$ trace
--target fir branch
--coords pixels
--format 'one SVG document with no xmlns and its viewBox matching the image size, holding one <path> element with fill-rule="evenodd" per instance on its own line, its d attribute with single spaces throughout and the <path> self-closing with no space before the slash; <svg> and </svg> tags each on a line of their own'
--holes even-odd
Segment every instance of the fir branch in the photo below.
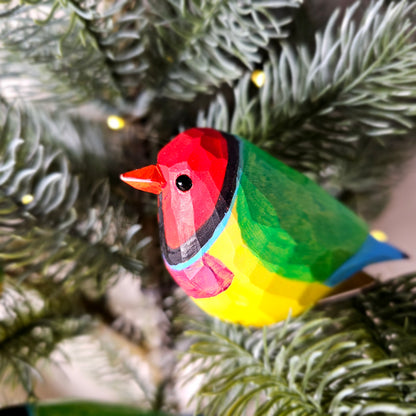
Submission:
<svg viewBox="0 0 416 416">
<path fill-rule="evenodd" d="M 114 101 L 119 94 L 106 64 L 105 57 L 97 48 L 92 37 L 87 34 L 82 21 L 70 6 L 70 2 L 41 0 L 30 2 L 25 6 L 11 8 L 4 16 L 9 19 L 0 19 L 0 44 L 2 48 L 0 59 L 2 83 L 2 95 L 11 98 L 22 98 L 27 101 L 48 102 L 60 102 L 61 105 L 89 100 L 93 97 L 109 102 Z M 9 22 L 10 14 L 13 18 L 13 25 Z M 67 7 L 59 7 L 66 3 Z"/>
<path fill-rule="evenodd" d="M 147 22 L 143 19 L 141 6 L 136 1 L 130 2 L 119 0 L 112 3 L 110 7 L 100 0 L 93 2 L 81 0 L 74 0 L 70 2 L 75 14 L 82 20 L 85 30 L 89 37 L 104 56 L 113 81 L 121 92 L 124 99 L 133 101 L 138 96 L 140 91 L 149 88 L 150 86 L 143 87 L 139 81 L 150 65 L 144 57 L 145 47 L 140 34 Z"/>
<path fill-rule="evenodd" d="M 300 2 L 296 0 L 271 2 L 239 1 L 227 1 L 199 2 L 190 0 L 179 2 L 158 2 L 147 6 L 144 15 L 154 24 L 146 27 L 142 34 L 148 52 L 146 56 L 149 62 L 149 68 L 153 67 L 151 63 L 158 60 L 165 70 L 152 82 L 163 95 L 180 100 L 191 99 L 199 92 L 206 92 L 224 82 L 230 83 L 241 76 L 243 66 L 252 68 L 254 64 L 261 61 L 260 51 L 268 45 L 272 39 L 281 38 L 287 35 L 283 28 L 292 20 L 287 10 L 299 6 Z M 147 77 L 152 76 L 148 71 Z"/>
<path fill-rule="evenodd" d="M 144 357 L 141 349 L 132 344 L 128 344 L 125 340 L 119 338 L 107 328 L 103 326 L 97 326 L 96 331 L 77 339 L 71 343 L 71 348 L 72 352 L 77 358 L 80 368 L 99 383 L 103 388 L 107 387 L 119 394 L 123 401 L 139 404 L 144 407 L 151 408 L 153 400 L 154 390 L 153 384 L 155 383 L 153 371 L 149 362 L 148 357 Z M 137 354 L 131 355 L 129 349 L 134 349 Z"/>
<path fill-rule="evenodd" d="M 149 3 L 118 1 L 109 7 L 102 1 L 83 1 L 37 0 L 24 7 L 9 10 L 8 15 L 12 13 L 18 23 L 9 28 L 5 26 L 0 32 L 0 42 L 13 53 L 5 54 L 2 65 L 3 76 L 14 81 L 15 77 L 30 79 L 30 85 L 38 94 L 29 94 L 23 89 L 24 95 L 31 99 L 44 99 L 59 95 L 63 102 L 69 99 L 84 100 L 100 91 L 102 100 L 113 102 L 118 90 L 126 100 L 134 102 L 141 92 L 156 91 L 158 95 L 182 100 L 191 100 L 196 93 L 207 92 L 225 82 L 229 83 L 241 77 L 243 67 L 251 68 L 261 60 L 261 51 L 274 39 L 280 39 L 288 35 L 284 28 L 292 21 L 291 10 L 299 6 L 301 0 L 289 0 L 270 2 L 255 2 L 251 0 L 226 2 L 218 1 L 201 3 L 193 1 L 178 3 L 168 1 Z M 18 62 L 35 63 L 38 71 L 34 79 L 26 75 L 32 72 L 16 66 Z M 42 73 L 44 69 L 60 78 L 49 82 Z M 20 82 L 13 85 L 19 90 L 23 87 Z M 45 91 L 37 91 L 43 85 L 49 86 Z M 153 71 L 156 64 L 160 70 Z"/>
<path fill-rule="evenodd" d="M 286 37 L 284 28 L 291 20 L 290 14 L 286 11 L 299 6 L 299 0 L 290 0 L 260 3 L 247 0 L 241 1 L 224 2 L 220 1 L 208 2 L 185 1 L 181 2 L 164 1 L 143 3 L 118 1 L 113 7 L 111 14 L 113 18 L 111 26 L 104 24 L 110 13 L 106 12 L 98 13 L 98 3 L 91 5 L 84 1 L 75 2 L 84 12 L 85 27 L 94 38 L 98 46 L 106 55 L 116 81 L 124 91 L 124 96 L 131 99 L 136 98 L 139 90 L 154 89 L 159 95 L 172 97 L 181 100 L 190 100 L 199 92 L 206 92 L 223 82 L 230 82 L 241 76 L 241 66 L 252 67 L 253 62 L 260 62 L 260 52 L 272 39 Z M 118 16 L 116 10 L 123 12 Z M 154 71 L 155 65 L 160 70 Z"/>
<path fill-rule="evenodd" d="M 97 289 L 102 290 L 110 280 L 114 279 L 121 267 L 136 272 L 141 269 L 141 262 L 136 259 L 138 251 L 146 244 L 147 240 L 137 239 L 141 227 L 135 224 L 128 230 L 120 223 L 123 209 L 117 200 L 111 201 L 108 184 L 84 179 L 80 181 L 78 176 L 72 174 L 70 165 L 62 153 L 49 144 L 44 146 L 39 141 L 47 142 L 48 132 L 28 118 L 23 117 L 15 110 L 11 109 L 2 116 L 1 124 L 0 171 L 1 220 L 0 235 L 0 258 L 8 272 L 19 271 L 20 279 L 40 277 L 71 285 L 75 280 L 85 285 L 88 281 Z"/>
<path fill-rule="evenodd" d="M 20 114 L 23 118 L 22 123 L 33 126 L 30 134 L 35 141 L 42 137 L 42 145 L 63 150 L 71 165 L 71 171 L 73 175 L 80 174 L 84 176 L 92 176 L 97 180 L 108 177 L 108 172 L 113 162 L 112 158 L 104 141 L 107 136 L 112 141 L 113 139 L 108 129 L 103 130 L 103 123 L 94 119 L 95 113 L 88 105 L 66 111 L 60 107 L 51 109 L 45 106 L 16 103 L 13 107 L 17 110 L 21 108 Z"/>
<path fill-rule="evenodd" d="M 235 104 L 232 113 L 222 94 L 218 96 L 206 113 L 200 113 L 197 124 L 233 132 L 251 140 L 270 150 L 296 168 L 322 175 L 328 165 L 341 164 L 358 158 L 363 144 L 371 139 L 379 145 L 379 137 L 384 139 L 386 153 L 397 136 L 408 133 L 414 126 L 416 86 L 414 74 L 416 67 L 416 44 L 409 41 L 415 30 L 411 20 L 415 5 L 406 1 L 392 2 L 383 10 L 383 0 L 371 4 L 357 25 L 355 14 L 358 4 L 346 10 L 341 22 L 338 21 L 338 12 L 334 13 L 323 32 L 316 35 L 314 52 L 310 52 L 305 45 L 294 47 L 284 42 L 279 56 L 270 50 L 270 62 L 264 66 L 266 84 L 254 94 L 248 73 L 244 76 L 234 89 Z M 380 144 L 376 149 L 381 153 L 384 149 Z M 373 157 L 371 162 L 376 162 L 378 158 Z"/>
<path fill-rule="evenodd" d="M 92 328 L 92 323 L 89 317 L 83 314 L 74 296 L 70 299 L 66 296 L 52 296 L 46 300 L 38 291 L 24 285 L 16 286 L 8 278 L 6 287 L 1 295 L 0 312 L 0 373 L 4 382 L 12 384 L 18 383 L 22 385 L 28 394 L 33 396 L 33 377 L 38 374 L 36 367 L 40 359 L 48 358 L 62 340 L 77 336 Z"/>
<path fill-rule="evenodd" d="M 84 350 L 82 350 L 82 344 L 78 344 L 77 356 L 82 358 L 83 365 L 94 378 L 99 380 L 101 384 L 107 385 L 115 391 L 120 391 L 120 395 L 127 401 L 139 404 L 144 407 L 157 411 L 163 410 L 176 413 L 178 407 L 172 391 L 168 391 L 168 385 L 169 381 L 164 379 L 167 363 L 174 359 L 174 351 L 165 351 L 165 356 L 162 361 L 160 356 L 154 356 L 154 349 L 143 349 L 134 345 L 127 344 L 125 340 L 118 339 L 109 330 L 98 332 L 98 344 L 94 353 L 94 357 L 91 357 L 91 339 L 87 340 L 88 345 L 84 344 Z M 126 347 L 135 349 L 134 355 L 127 351 Z M 97 338 L 93 342 L 97 345 Z M 170 356 L 168 361 L 166 355 Z"/>
<path fill-rule="evenodd" d="M 255 402 L 254 415 L 315 415 L 414 414 L 416 403 L 414 398 L 416 386 L 414 373 L 416 362 L 414 347 L 416 341 L 415 312 L 415 300 L 416 276 L 412 274 L 388 283 L 381 284 L 354 299 L 323 306 L 300 317 L 260 330 L 255 330 L 215 321 L 209 324 L 196 324 L 196 329 L 188 333 L 195 338 L 184 365 L 193 368 L 192 377 L 204 373 L 204 379 L 197 395 L 198 410 L 207 415 L 240 415 Z"/>
</svg>

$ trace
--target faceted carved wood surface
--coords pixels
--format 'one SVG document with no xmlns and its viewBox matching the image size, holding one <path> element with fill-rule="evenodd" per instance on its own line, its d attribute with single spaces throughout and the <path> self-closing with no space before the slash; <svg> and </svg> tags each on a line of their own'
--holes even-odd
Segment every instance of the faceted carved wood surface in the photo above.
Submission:
<svg viewBox="0 0 416 416">
<path fill-rule="evenodd" d="M 368 264 L 379 261 L 403 258 L 403 253 L 388 244 L 379 242 L 369 235 L 367 226 L 362 220 L 309 179 L 240 137 L 206 128 L 193 128 L 178 135 L 159 152 L 157 164 L 125 173 L 120 178 L 137 189 L 158 194 L 160 238 L 164 262 L 171 275 L 189 296 L 206 312 L 229 321 L 258 326 L 269 324 L 285 319 L 290 311 L 292 315 L 297 315 L 326 295 L 337 285 Z"/>
</svg>

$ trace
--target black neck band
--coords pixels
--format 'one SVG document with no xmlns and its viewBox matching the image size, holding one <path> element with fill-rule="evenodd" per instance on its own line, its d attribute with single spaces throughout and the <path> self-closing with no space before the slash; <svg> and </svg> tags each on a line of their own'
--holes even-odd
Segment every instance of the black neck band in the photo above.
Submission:
<svg viewBox="0 0 416 416">
<path fill-rule="evenodd" d="M 221 133 L 227 141 L 228 151 L 228 163 L 226 169 L 222 188 L 213 213 L 208 219 L 196 232 L 196 233 L 180 246 L 176 248 L 172 248 L 167 245 L 165 236 L 162 206 L 162 194 L 159 194 L 159 229 L 162 254 L 169 265 L 176 265 L 187 261 L 200 251 L 202 247 L 206 244 L 213 234 L 216 228 L 229 210 L 237 185 L 237 176 L 239 164 L 239 152 L 240 144 L 237 138 L 227 133 L 221 132 Z"/>
</svg>

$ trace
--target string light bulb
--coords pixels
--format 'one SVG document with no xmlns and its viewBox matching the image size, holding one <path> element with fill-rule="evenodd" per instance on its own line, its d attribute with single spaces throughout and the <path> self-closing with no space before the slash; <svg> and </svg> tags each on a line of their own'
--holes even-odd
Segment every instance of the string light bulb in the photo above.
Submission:
<svg viewBox="0 0 416 416">
<path fill-rule="evenodd" d="M 26 194 L 21 198 L 21 202 L 23 205 L 27 205 L 34 201 L 34 196 L 31 194 Z"/>
<path fill-rule="evenodd" d="M 110 129 L 115 130 L 120 130 L 124 128 L 125 126 L 125 121 L 123 118 L 116 115 L 109 115 L 107 119 L 107 124 Z"/>
<path fill-rule="evenodd" d="M 385 242 L 388 241 L 388 237 L 387 234 L 380 230 L 372 230 L 370 233 L 375 239 L 381 242 Z"/>
<path fill-rule="evenodd" d="M 266 79 L 265 72 L 261 70 L 254 70 L 251 75 L 251 81 L 259 88 L 261 88 L 264 84 Z"/>
</svg>

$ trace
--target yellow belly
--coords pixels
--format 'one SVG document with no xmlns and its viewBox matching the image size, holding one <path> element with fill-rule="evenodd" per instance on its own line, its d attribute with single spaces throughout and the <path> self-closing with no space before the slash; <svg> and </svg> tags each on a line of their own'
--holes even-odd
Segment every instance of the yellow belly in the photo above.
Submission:
<svg viewBox="0 0 416 416">
<path fill-rule="evenodd" d="M 193 299 L 198 306 L 209 314 L 224 320 L 245 325 L 261 326 L 271 324 L 285 319 L 290 314 L 295 317 L 331 291 L 331 288 L 319 283 L 309 283 L 288 279 L 268 270 L 263 266 L 258 258 L 253 255 L 242 239 L 237 220 L 236 206 L 235 205 L 225 228 L 207 253 L 219 259 L 234 275 L 233 281 L 227 290 L 212 298 Z"/>
</svg>

